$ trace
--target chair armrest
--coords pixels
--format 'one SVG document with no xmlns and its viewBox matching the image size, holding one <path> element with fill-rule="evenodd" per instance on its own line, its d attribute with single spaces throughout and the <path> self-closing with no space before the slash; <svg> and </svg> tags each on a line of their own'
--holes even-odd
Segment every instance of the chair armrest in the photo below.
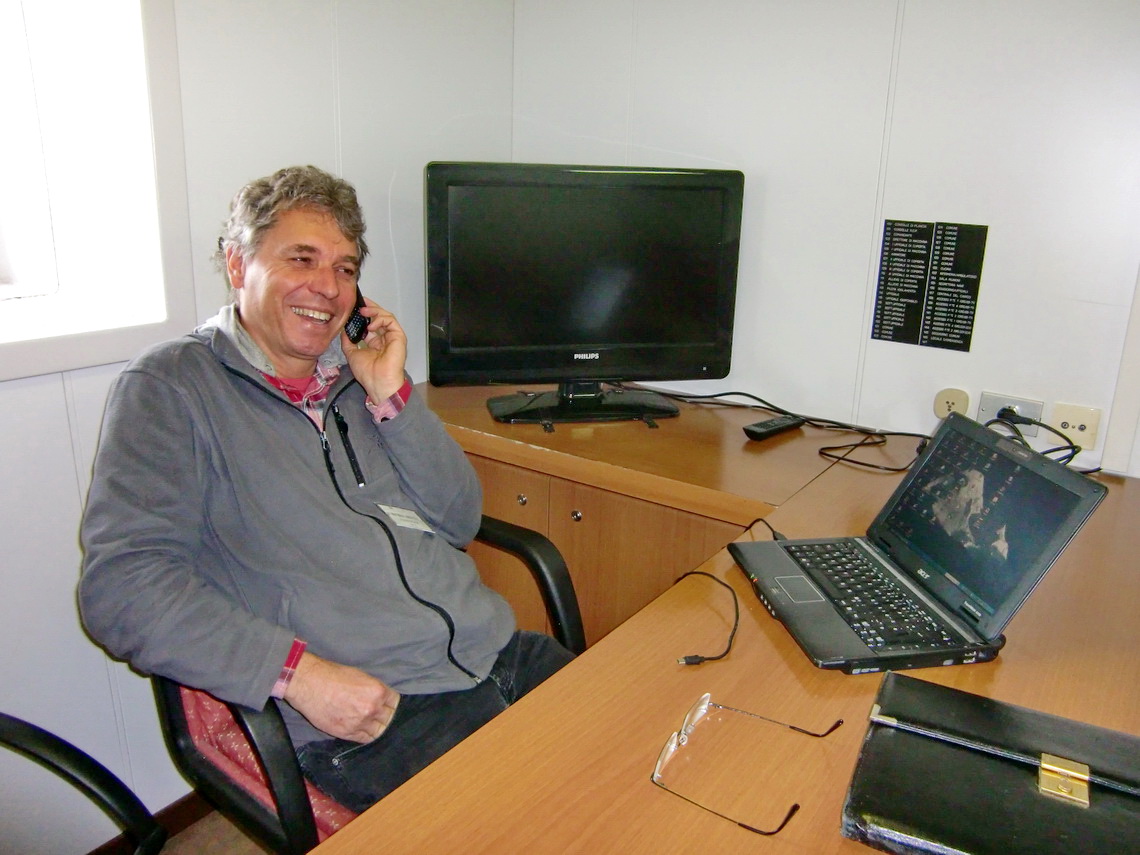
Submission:
<svg viewBox="0 0 1140 855">
<path fill-rule="evenodd" d="M 115 775 L 88 754 L 62 738 L 31 723 L 0 712 L 0 744 L 6 745 L 51 770 L 82 792 L 113 818 L 137 846 L 136 855 L 151 855 L 160 851 L 167 838 L 167 831 L 156 820 L 134 793 Z"/>
<path fill-rule="evenodd" d="M 580 654 L 587 648 L 579 606 L 572 579 L 562 555 L 550 540 L 537 531 L 484 515 L 476 539 L 512 553 L 526 564 L 539 588 L 555 638 L 574 654 Z"/>
<path fill-rule="evenodd" d="M 302 774 L 280 712 L 271 698 L 264 709 L 256 711 L 231 703 L 225 703 L 245 735 L 268 780 L 270 793 L 279 807 L 276 814 L 236 783 L 202 754 L 192 738 L 179 683 L 164 677 L 151 675 L 163 733 L 169 750 L 179 769 L 204 796 L 251 835 L 275 852 L 297 855 L 307 852 L 318 844 L 318 837 Z"/>
<path fill-rule="evenodd" d="M 226 704 L 252 746 L 265 772 L 288 841 L 306 841 L 304 852 L 318 844 L 318 834 L 303 775 L 283 718 L 274 700 L 270 698 L 262 710 L 255 710 L 233 703 Z"/>
</svg>

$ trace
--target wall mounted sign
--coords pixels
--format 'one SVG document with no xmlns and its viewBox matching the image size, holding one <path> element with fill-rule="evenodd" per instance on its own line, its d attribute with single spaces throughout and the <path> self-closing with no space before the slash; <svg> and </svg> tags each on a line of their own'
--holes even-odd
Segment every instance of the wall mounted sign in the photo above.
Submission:
<svg viewBox="0 0 1140 855">
<path fill-rule="evenodd" d="M 964 351 L 970 349 L 988 226 L 981 225 L 885 220 L 871 338 L 882 340 Z"/>
</svg>

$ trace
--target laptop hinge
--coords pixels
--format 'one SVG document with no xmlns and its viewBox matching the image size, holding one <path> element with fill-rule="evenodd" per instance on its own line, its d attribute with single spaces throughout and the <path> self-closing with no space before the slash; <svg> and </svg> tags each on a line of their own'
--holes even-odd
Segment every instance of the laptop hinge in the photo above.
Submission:
<svg viewBox="0 0 1140 855">
<path fill-rule="evenodd" d="M 1040 761 L 1038 785 L 1040 793 L 1088 808 L 1090 803 L 1089 786 L 1090 769 L 1088 765 L 1049 754 L 1043 753 Z"/>
</svg>

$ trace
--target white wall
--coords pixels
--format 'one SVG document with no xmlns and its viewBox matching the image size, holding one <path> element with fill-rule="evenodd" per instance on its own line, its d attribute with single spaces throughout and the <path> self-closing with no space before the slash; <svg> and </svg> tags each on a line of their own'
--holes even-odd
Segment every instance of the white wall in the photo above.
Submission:
<svg viewBox="0 0 1140 855">
<path fill-rule="evenodd" d="M 105 763 L 120 768 L 122 759 L 115 719 L 111 717 L 106 658 L 83 638 L 75 616 L 74 588 L 79 558 L 77 522 L 85 485 L 77 473 L 88 470 L 101 403 L 92 408 L 83 391 L 91 379 L 84 371 L 81 376 L 49 375 L 0 383 L 0 409 L 13 416 L 0 421 L 0 454 L 4 475 L 4 592 L 0 599 L 0 641 L 6 654 L 0 660 L 4 711 L 33 721 L 81 745 Z M 69 798 L 65 787 L 39 772 L 34 786 L 26 786 L 30 764 L 21 757 L 0 750 L 0 800 L 4 805 L 0 827 L 0 846 L 12 852 L 39 851 L 34 843 L 50 825 L 51 805 L 66 804 L 84 819 L 113 831 L 113 827 L 80 797 Z M 77 698 L 102 712 L 90 717 L 77 715 Z M 77 851 L 74 836 L 66 840 L 72 851 Z"/>
<path fill-rule="evenodd" d="M 858 376 L 867 252 L 874 230 L 876 192 L 894 33 L 895 2 L 868 3 L 647 2 L 598 0 L 572 5 L 528 0 L 517 4 L 515 159 L 741 169 L 746 179 L 733 372 L 729 379 L 691 385 L 708 391 L 747 390 L 794 409 L 848 419 Z"/>
<path fill-rule="evenodd" d="M 398 311 L 413 339 L 410 370 L 424 378 L 421 181 L 423 164 L 432 159 L 529 160 L 730 167 L 746 171 L 747 187 L 734 370 L 728 381 L 700 384 L 704 391 L 743 388 L 795 409 L 899 429 L 932 427 L 932 395 L 948 384 L 1099 407 L 1109 416 L 1120 399 L 1127 418 L 1114 424 L 1126 462 L 1137 439 L 1136 343 L 1122 371 L 1120 362 L 1140 258 L 1140 8 L 1133 2 L 933 2 L 929 0 L 705 0 L 480 0 L 386 0 L 177 0 L 177 17 L 194 290 L 200 320 L 224 301 L 224 285 L 209 260 L 230 195 L 246 180 L 288 163 L 309 162 L 339 172 L 357 184 L 366 209 L 373 255 L 363 271 L 365 292 Z M 162 749 L 146 682 L 107 660 L 79 631 L 73 601 L 79 558 L 76 533 L 105 391 L 118 367 L 109 366 L 2 383 L 0 530 L 6 553 L 0 595 L 0 706 L 61 732 L 109 764 L 157 810 L 187 791 Z M 973 350 L 967 354 L 867 340 L 879 241 L 884 218 L 975 222 L 991 226 Z M 84 852 L 113 835 L 115 830 L 19 759 L 0 754 L 0 840 L 22 852 Z M 32 810 L 56 814 L 22 838 Z"/>
<path fill-rule="evenodd" d="M 932 430 L 934 395 L 945 386 L 961 386 L 976 401 L 983 389 L 1046 401 L 1099 407 L 1108 423 L 1140 258 L 1140 13 L 1135 3 L 994 2 L 713 0 L 698 4 L 674 0 L 517 1 L 514 160 L 732 167 L 747 174 L 733 372 L 727 380 L 685 385 L 702 391 L 745 390 L 801 412 L 900 430 Z M 883 219 L 976 223 L 990 226 L 973 345 L 969 354 L 868 339 Z M 1100 449 L 1079 459 L 1089 466 L 1099 463 Z"/>
<path fill-rule="evenodd" d="M 225 299 L 225 285 L 210 260 L 231 195 L 246 181 L 286 165 L 308 162 L 345 176 L 355 184 L 366 212 L 370 252 L 360 280 L 365 294 L 395 311 L 414 337 L 424 326 L 422 191 L 423 165 L 432 158 L 510 160 L 511 121 L 512 7 L 510 0 L 427 0 L 411 4 L 400 0 L 286 0 L 270 3 L 235 3 L 231 0 L 200 0 L 177 5 L 196 292 L 200 317 L 209 317 Z M 416 378 L 426 378 L 426 352 L 420 343 L 410 365 Z"/>
<path fill-rule="evenodd" d="M 907 2 L 903 25 L 881 211 L 884 217 L 989 224 L 989 233 L 972 351 L 965 355 L 872 341 L 865 352 L 858 417 L 871 422 L 917 426 L 934 392 L 945 386 L 962 386 L 976 396 L 985 389 L 1046 401 L 1096 406 L 1111 420 L 1115 387 L 1140 258 L 1140 8 L 1133 3 L 1003 2 L 976 1 L 959 3 Z M 1090 465 L 1100 462 L 1100 448 L 1079 461 Z"/>
<path fill-rule="evenodd" d="M 367 210 L 372 251 L 362 285 L 370 296 L 396 308 L 412 330 L 422 326 L 422 220 L 419 212 L 423 161 L 435 157 L 510 159 L 512 12 L 511 0 L 432 0 L 423 3 L 318 0 L 255 2 L 181 0 L 176 4 L 194 290 L 200 321 L 211 315 L 225 299 L 224 284 L 209 260 L 231 195 L 244 181 L 290 163 L 314 163 L 352 178 Z M 0 409 L 9 416 L 0 423 L 0 536 L 5 548 L 0 591 L 0 708 L 43 725 L 69 739 L 110 767 L 156 811 L 190 791 L 173 767 L 162 744 L 148 682 L 110 660 L 81 633 L 74 600 L 80 560 L 77 532 L 106 393 L 121 364 L 0 383 Z M 119 833 L 112 823 L 78 794 L 23 758 L 0 750 L 0 852 L 49 855 L 86 852 Z M 106 241 L 109 258 L 124 236 L 118 229 Z M 416 375 L 427 373 L 422 353 Z"/>
</svg>

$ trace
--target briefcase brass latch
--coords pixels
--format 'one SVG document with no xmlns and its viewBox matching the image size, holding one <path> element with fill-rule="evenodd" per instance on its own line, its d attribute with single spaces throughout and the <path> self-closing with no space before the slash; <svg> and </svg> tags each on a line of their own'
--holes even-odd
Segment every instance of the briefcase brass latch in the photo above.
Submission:
<svg viewBox="0 0 1140 855">
<path fill-rule="evenodd" d="M 1039 769 L 1039 791 L 1044 794 L 1088 808 L 1090 803 L 1089 788 L 1090 769 L 1087 765 L 1043 752 Z"/>
</svg>

